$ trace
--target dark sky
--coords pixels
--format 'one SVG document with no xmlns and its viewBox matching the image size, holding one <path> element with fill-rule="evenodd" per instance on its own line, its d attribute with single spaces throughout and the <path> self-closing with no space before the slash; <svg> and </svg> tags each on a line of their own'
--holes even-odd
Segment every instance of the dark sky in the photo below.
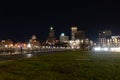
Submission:
<svg viewBox="0 0 120 80">
<path fill-rule="evenodd" d="M 99 2 L 86 1 L 78 2 L 63 1 L 65 2 L 54 1 L 28 2 L 19 2 L 13 3 L 11 2 L 0 7 L 0 40 L 5 39 L 11 39 L 15 41 L 28 41 L 29 38 L 34 34 L 36 35 L 39 40 L 45 40 L 48 36 L 49 29 L 52 25 L 54 27 L 57 40 L 61 32 L 64 32 L 65 34 L 70 36 L 70 27 L 73 26 L 77 26 L 78 28 L 78 30 L 85 30 L 87 34 L 88 37 L 93 40 L 97 40 L 97 32 L 100 30 L 105 30 L 109 29 L 113 31 L 113 35 L 120 35 L 120 4 L 111 0 L 107 1 Z"/>
</svg>

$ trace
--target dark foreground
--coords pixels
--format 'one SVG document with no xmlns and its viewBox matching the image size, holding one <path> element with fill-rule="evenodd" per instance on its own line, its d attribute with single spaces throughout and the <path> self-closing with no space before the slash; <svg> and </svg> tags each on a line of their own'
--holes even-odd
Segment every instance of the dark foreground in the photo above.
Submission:
<svg viewBox="0 0 120 80">
<path fill-rule="evenodd" d="M 60 52 L 53 54 L 48 54 L 37 56 L 35 56 L 31 58 L 22 58 L 11 60 L 4 61 L 0 61 L 0 80 L 120 80 L 120 53 L 116 53 L 98 52 L 94 52 L 76 51 L 71 51 L 66 52 Z"/>
</svg>

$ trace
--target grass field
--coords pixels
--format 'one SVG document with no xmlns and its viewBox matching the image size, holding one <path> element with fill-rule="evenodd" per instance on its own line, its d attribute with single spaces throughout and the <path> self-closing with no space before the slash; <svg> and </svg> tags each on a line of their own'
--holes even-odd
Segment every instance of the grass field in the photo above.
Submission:
<svg viewBox="0 0 120 80">
<path fill-rule="evenodd" d="M 47 54 L 31 58 L 26 59 L 22 59 L 9 61 L 0 61 L 0 80 L 120 80 L 120 53 L 97 52 L 93 52 L 77 51 L 72 51 L 70 52 L 63 52 L 52 54 Z"/>
</svg>

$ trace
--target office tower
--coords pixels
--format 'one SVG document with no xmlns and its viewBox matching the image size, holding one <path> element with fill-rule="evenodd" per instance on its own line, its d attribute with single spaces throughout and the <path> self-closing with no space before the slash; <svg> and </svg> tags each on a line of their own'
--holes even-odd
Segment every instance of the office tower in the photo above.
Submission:
<svg viewBox="0 0 120 80">
<path fill-rule="evenodd" d="M 110 30 L 103 30 L 105 31 L 100 31 L 98 35 L 99 39 L 99 46 L 104 47 L 108 45 L 106 44 L 110 43 L 107 41 L 110 41 L 112 33 L 112 31 Z"/>
<path fill-rule="evenodd" d="M 48 41 L 53 42 L 55 39 L 55 35 L 53 27 L 50 27 L 49 34 L 49 36 Z"/>
<path fill-rule="evenodd" d="M 75 39 L 84 40 L 86 36 L 84 31 L 77 31 L 75 34 Z"/>
<path fill-rule="evenodd" d="M 71 27 L 71 39 L 74 40 L 75 40 L 75 34 L 77 31 L 77 27 Z"/>
</svg>

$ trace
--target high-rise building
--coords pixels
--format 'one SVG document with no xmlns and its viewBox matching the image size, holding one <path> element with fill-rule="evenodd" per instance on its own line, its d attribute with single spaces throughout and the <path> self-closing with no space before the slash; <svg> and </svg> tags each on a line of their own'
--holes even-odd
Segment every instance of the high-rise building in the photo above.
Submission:
<svg viewBox="0 0 120 80">
<path fill-rule="evenodd" d="M 69 38 L 67 35 L 66 37 L 64 33 L 61 33 L 60 37 L 60 41 L 61 43 L 65 43 L 68 42 Z"/>
<path fill-rule="evenodd" d="M 86 36 L 84 31 L 77 31 L 75 34 L 75 39 L 84 40 Z"/>
<path fill-rule="evenodd" d="M 77 31 L 77 27 L 71 27 L 71 39 L 74 40 L 75 40 L 75 34 Z"/>
<path fill-rule="evenodd" d="M 99 46 L 103 47 L 107 46 L 108 42 L 109 41 L 110 41 L 112 33 L 112 31 L 110 30 L 103 30 L 105 31 L 100 31 L 98 35 L 99 37 Z"/>
<path fill-rule="evenodd" d="M 49 36 L 48 41 L 53 42 L 55 39 L 55 35 L 53 27 L 50 27 L 49 34 Z"/>
</svg>

